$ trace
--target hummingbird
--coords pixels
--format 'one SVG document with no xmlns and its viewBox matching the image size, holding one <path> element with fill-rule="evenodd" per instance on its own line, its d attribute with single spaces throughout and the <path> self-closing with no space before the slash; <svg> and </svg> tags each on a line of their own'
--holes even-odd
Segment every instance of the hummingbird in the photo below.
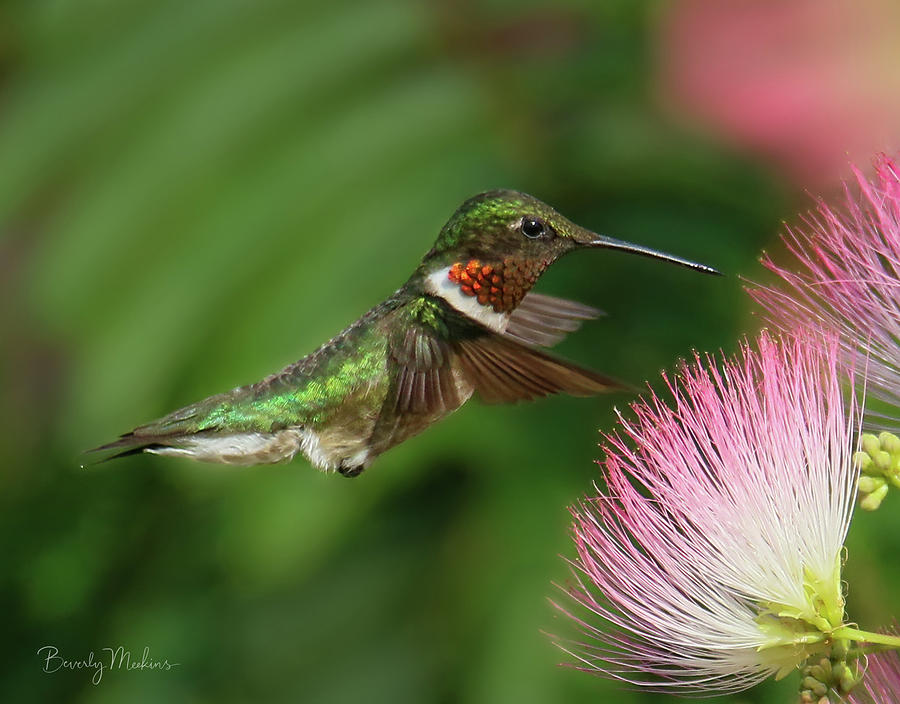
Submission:
<svg viewBox="0 0 900 704">
<path fill-rule="evenodd" d="M 595 248 L 621 250 L 672 262 L 699 272 L 718 274 L 713 268 L 652 249 L 597 234 L 578 226 L 535 197 L 513 190 L 493 190 L 469 198 L 454 212 L 410 278 L 393 294 L 316 351 L 259 382 L 203 399 L 133 430 L 93 451 L 117 451 L 106 460 L 143 452 L 234 465 L 250 465 L 288 461 L 301 451 L 315 467 L 351 477 L 362 473 L 380 454 L 422 431 L 460 407 L 475 393 L 486 403 L 506 403 L 530 400 L 561 392 L 579 397 L 626 388 L 620 382 L 552 355 L 544 350 L 602 313 L 591 306 L 531 291 L 541 274 L 562 256 L 575 250 Z"/>
</svg>

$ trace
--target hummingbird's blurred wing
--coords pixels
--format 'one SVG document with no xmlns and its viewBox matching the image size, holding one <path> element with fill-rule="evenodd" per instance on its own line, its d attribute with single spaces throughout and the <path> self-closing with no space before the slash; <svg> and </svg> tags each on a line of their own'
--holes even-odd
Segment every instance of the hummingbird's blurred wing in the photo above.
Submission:
<svg viewBox="0 0 900 704">
<path fill-rule="evenodd" d="M 390 387 L 376 419 L 369 441 L 371 456 L 375 456 L 421 431 L 465 402 L 474 389 L 486 403 L 502 403 L 533 399 L 561 391 L 582 397 L 623 387 L 609 378 L 552 357 L 545 352 L 493 331 L 434 297 L 423 297 L 413 301 L 398 313 L 388 339 L 388 360 L 392 370 Z"/>
<path fill-rule="evenodd" d="M 376 455 L 425 429 L 431 423 L 459 407 L 471 393 L 471 387 L 462 393 L 454 363 L 456 354 L 449 340 L 449 333 L 443 317 L 445 304 L 428 298 L 421 298 L 411 302 L 409 306 L 398 314 L 399 323 L 388 336 L 388 362 L 392 372 L 389 390 L 380 410 L 369 439 L 372 455 Z"/>
<path fill-rule="evenodd" d="M 575 396 L 588 396 L 627 388 L 622 383 L 520 343 L 504 335 L 488 332 L 480 337 L 462 340 L 458 344 L 459 359 L 463 370 L 483 401 L 487 403 L 505 403 L 534 399 L 556 393 L 563 392 Z"/>
<path fill-rule="evenodd" d="M 515 337 L 493 331 L 441 301 L 423 298 L 406 314 L 405 325 L 399 326 L 389 343 L 389 354 L 396 370 L 385 408 L 398 430 L 404 423 L 403 416 L 440 415 L 455 409 L 467 398 L 473 388 L 487 403 L 502 403 L 533 399 L 560 392 L 584 396 L 625 388 L 621 383 L 548 354 L 531 346 L 537 339 L 539 321 L 542 340 L 553 334 L 555 340 L 564 327 L 571 328 L 571 322 L 596 316 L 600 311 L 580 304 L 544 296 L 536 296 L 526 310 L 528 316 L 517 329 L 523 334 Z M 516 339 L 530 334 L 527 345 Z"/>
<path fill-rule="evenodd" d="M 393 404 L 387 404 L 395 414 L 438 414 L 456 409 L 464 399 L 459 398 L 452 365 L 454 352 L 449 342 L 430 327 L 414 325 L 401 334 L 396 335 L 390 345 L 390 356 L 398 370 L 392 388 Z"/>
<path fill-rule="evenodd" d="M 582 321 L 597 318 L 605 313 L 597 309 L 577 302 L 536 293 L 530 291 L 511 315 L 505 334 L 521 342 L 544 347 L 551 347 L 563 339 L 567 334 L 576 330 L 581 326 Z"/>
</svg>

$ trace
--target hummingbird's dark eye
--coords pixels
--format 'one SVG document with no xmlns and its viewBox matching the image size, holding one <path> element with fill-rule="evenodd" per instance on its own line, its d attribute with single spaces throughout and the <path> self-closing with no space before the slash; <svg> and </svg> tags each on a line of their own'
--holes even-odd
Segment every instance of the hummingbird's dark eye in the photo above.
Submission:
<svg viewBox="0 0 900 704">
<path fill-rule="evenodd" d="M 534 239 L 538 238 L 544 235 L 546 231 L 546 225 L 540 220 L 533 217 L 524 217 L 520 227 L 521 231 L 526 237 Z"/>
</svg>

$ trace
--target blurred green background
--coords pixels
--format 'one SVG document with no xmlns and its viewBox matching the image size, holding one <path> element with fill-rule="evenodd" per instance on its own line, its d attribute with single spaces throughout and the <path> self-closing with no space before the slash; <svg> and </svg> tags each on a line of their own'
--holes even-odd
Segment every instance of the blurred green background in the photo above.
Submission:
<svg viewBox="0 0 900 704">
<path fill-rule="evenodd" d="M 310 352 L 404 282 L 457 204 L 476 192 L 500 186 L 532 192 L 587 228 L 713 264 L 729 276 L 719 280 L 621 253 L 589 252 L 561 261 L 542 279 L 538 290 L 595 305 L 609 313 L 561 343 L 562 355 L 639 385 L 695 348 L 733 350 L 740 335 L 758 327 L 738 275 L 763 279 L 755 257 L 809 201 L 778 157 L 672 107 L 660 67 L 678 66 L 662 39 L 676 9 L 651 1 L 490 2 L 167 0 L 19 1 L 0 4 L 0 301 L 0 557 L 0 700 L 22 702 L 633 702 L 660 700 L 557 665 L 564 658 L 543 633 L 575 634 L 546 602 L 568 578 L 568 506 L 599 480 L 596 441 L 630 397 L 555 398 L 530 405 L 487 408 L 475 403 L 386 455 L 357 480 L 317 473 L 301 458 L 289 465 L 239 469 L 142 456 L 80 470 L 81 451 L 185 403 L 260 378 Z M 900 547 L 900 506 L 893 496 L 877 514 L 857 517 L 848 546 L 849 616 L 874 629 L 900 613 L 900 565 L 888 562 Z M 72 660 L 119 646 L 180 664 L 169 672 L 109 672 L 96 687 L 86 671 L 43 673 L 36 651 L 46 644 Z M 790 701 L 797 683 L 791 678 L 722 702 Z"/>
</svg>

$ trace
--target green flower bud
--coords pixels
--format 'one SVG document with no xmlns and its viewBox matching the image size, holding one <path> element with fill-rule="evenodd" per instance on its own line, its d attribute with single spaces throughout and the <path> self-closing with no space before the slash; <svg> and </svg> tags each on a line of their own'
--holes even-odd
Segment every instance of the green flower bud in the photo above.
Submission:
<svg viewBox="0 0 900 704">
<path fill-rule="evenodd" d="M 893 455 L 897 455 L 900 454 L 900 437 L 889 432 L 881 432 L 878 437 L 881 448 Z"/>
<path fill-rule="evenodd" d="M 859 500 L 859 505 L 863 510 L 872 511 L 877 510 L 888 492 L 888 486 L 885 484 L 875 491 L 866 495 Z"/>
<path fill-rule="evenodd" d="M 811 692 L 819 697 L 826 695 L 828 691 L 827 685 L 811 676 L 807 676 L 802 680 L 801 685 L 805 691 Z"/>
<path fill-rule="evenodd" d="M 824 664 L 819 664 L 813 665 L 805 669 L 804 673 L 815 680 L 821 682 L 825 681 L 830 676 L 831 668 L 830 662 L 825 658 Z"/>
<path fill-rule="evenodd" d="M 837 681 L 840 692 L 846 694 L 857 684 L 858 680 L 857 674 L 845 663 L 836 663 L 834 669 L 834 676 Z"/>
<path fill-rule="evenodd" d="M 854 454 L 853 459 L 855 466 L 862 472 L 868 472 L 872 464 L 872 460 L 869 454 L 863 451 L 859 451 Z"/>
<path fill-rule="evenodd" d="M 878 490 L 887 483 L 885 478 L 868 475 L 859 476 L 858 485 L 858 490 L 864 494 L 869 494 Z"/>
<path fill-rule="evenodd" d="M 861 449 L 871 456 L 880 451 L 881 447 L 879 439 L 874 434 L 863 433 L 860 438 Z"/>
<path fill-rule="evenodd" d="M 893 458 L 887 451 L 880 450 L 872 455 L 871 455 L 873 462 L 880 472 L 885 473 L 890 472 Z"/>
<path fill-rule="evenodd" d="M 831 660 L 828 662 L 835 661 L 845 661 L 849 654 L 850 650 L 850 641 L 846 639 L 840 638 L 834 641 L 831 650 Z M 823 658 L 822 662 L 824 663 L 827 659 Z"/>
</svg>

